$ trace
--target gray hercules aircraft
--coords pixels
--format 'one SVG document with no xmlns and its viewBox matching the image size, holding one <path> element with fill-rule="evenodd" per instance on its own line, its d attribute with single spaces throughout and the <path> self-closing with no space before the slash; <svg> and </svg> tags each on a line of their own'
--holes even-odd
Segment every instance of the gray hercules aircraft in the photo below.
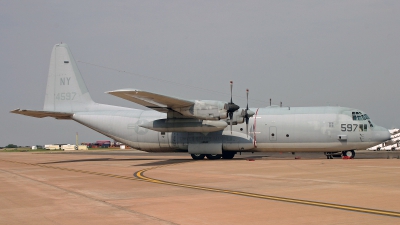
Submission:
<svg viewBox="0 0 400 225">
<path fill-rule="evenodd" d="M 232 159 L 237 152 L 324 152 L 328 159 L 338 153 L 354 158 L 356 149 L 365 149 L 390 139 L 390 134 L 388 130 L 373 123 L 367 114 L 357 109 L 342 107 L 285 107 L 271 106 L 263 108 L 241 108 L 232 102 L 232 96 L 230 102 L 203 100 L 187 100 L 134 89 L 124 89 L 107 92 L 107 93 L 147 107 L 153 110 L 146 111 L 96 103 L 92 100 L 72 54 L 66 44 L 56 44 L 52 50 L 44 106 L 43 111 L 17 109 L 10 112 L 39 118 L 50 117 L 58 119 L 70 119 L 82 124 L 117 141 L 124 143 L 134 148 L 149 152 L 187 152 L 195 159 L 221 159 Z"/>
</svg>

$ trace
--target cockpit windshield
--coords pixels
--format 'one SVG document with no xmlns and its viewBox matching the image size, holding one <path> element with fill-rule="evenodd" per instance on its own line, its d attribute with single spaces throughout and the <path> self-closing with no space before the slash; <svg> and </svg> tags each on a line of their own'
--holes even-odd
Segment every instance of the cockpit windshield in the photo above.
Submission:
<svg viewBox="0 0 400 225">
<path fill-rule="evenodd" d="M 353 120 L 366 120 L 370 119 L 368 115 L 367 114 L 363 114 L 360 112 L 352 112 L 352 116 Z"/>
<path fill-rule="evenodd" d="M 370 117 L 366 114 L 364 114 L 360 112 L 352 112 L 352 119 L 356 121 L 363 121 L 368 120 L 368 122 L 371 128 L 372 126 L 373 128 L 373 125 L 370 120 Z"/>
</svg>

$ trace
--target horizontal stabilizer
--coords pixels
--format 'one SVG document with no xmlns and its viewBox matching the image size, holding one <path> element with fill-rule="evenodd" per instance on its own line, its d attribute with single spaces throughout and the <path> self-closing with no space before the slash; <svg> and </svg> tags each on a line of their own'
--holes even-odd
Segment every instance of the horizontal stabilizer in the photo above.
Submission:
<svg viewBox="0 0 400 225">
<path fill-rule="evenodd" d="M 14 113 L 38 118 L 51 117 L 52 117 L 56 119 L 71 119 L 73 113 L 64 113 L 58 112 L 44 111 L 26 110 L 17 109 L 9 112 Z"/>
<path fill-rule="evenodd" d="M 160 112 L 167 113 L 171 109 L 187 107 L 192 105 L 195 103 L 192 101 L 186 100 L 168 96 L 163 95 L 150 92 L 132 89 L 123 89 L 119 90 L 106 92 L 106 93 L 122 98 Z"/>
</svg>

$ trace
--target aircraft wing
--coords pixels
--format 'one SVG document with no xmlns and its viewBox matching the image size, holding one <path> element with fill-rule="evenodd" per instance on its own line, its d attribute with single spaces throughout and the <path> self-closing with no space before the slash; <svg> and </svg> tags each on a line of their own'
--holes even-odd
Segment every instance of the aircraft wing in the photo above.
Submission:
<svg viewBox="0 0 400 225">
<path fill-rule="evenodd" d="M 66 113 L 56 112 L 44 111 L 26 110 L 16 109 L 12 111 L 9 111 L 12 113 L 39 118 L 48 117 L 52 117 L 56 119 L 71 119 L 71 115 L 72 117 L 73 113 Z"/>
<path fill-rule="evenodd" d="M 122 98 L 160 112 L 166 113 L 170 110 L 175 111 L 174 109 L 186 107 L 196 104 L 194 101 L 186 100 L 168 96 L 163 95 L 150 92 L 133 89 L 122 89 L 118 90 L 107 92 L 106 93 Z"/>
</svg>

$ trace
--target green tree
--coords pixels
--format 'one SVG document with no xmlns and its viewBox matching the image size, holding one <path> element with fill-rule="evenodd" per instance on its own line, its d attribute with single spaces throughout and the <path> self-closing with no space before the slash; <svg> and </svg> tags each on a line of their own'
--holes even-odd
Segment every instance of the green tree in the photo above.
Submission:
<svg viewBox="0 0 400 225">
<path fill-rule="evenodd" d="M 8 144 L 8 145 L 4 147 L 6 148 L 16 148 L 19 146 L 12 144 Z"/>
</svg>

